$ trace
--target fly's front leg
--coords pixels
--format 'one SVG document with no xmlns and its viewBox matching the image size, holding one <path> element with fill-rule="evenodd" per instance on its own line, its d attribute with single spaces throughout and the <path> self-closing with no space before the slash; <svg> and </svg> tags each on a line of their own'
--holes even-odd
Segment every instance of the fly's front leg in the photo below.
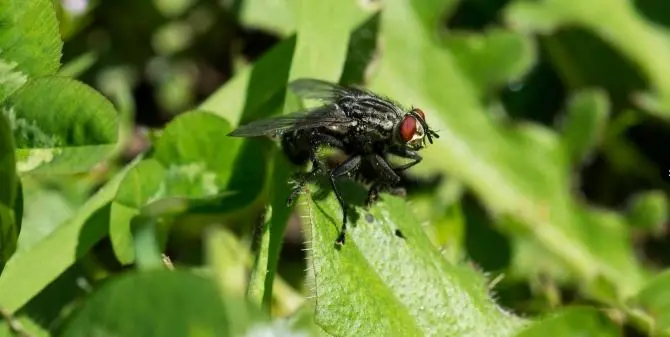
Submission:
<svg viewBox="0 0 670 337">
<path fill-rule="evenodd" d="M 347 206 L 342 197 L 339 191 L 336 186 L 336 178 L 342 176 L 351 172 L 355 170 L 359 167 L 361 160 L 360 156 L 356 155 L 351 157 L 337 167 L 330 171 L 330 174 L 329 174 L 331 185 L 341 207 L 342 208 L 343 216 L 342 226 L 339 234 L 335 244 L 342 245 L 345 243 L 346 228 L 347 220 Z"/>
<path fill-rule="evenodd" d="M 397 168 L 395 169 L 390 166 L 387 160 L 383 157 L 379 155 L 375 154 L 369 158 L 373 167 L 380 175 L 380 179 L 379 179 L 373 183 L 369 191 L 368 196 L 365 203 L 366 206 L 369 206 L 378 199 L 379 193 L 383 187 L 389 185 L 393 185 L 399 182 L 401 179 L 396 172 Z"/>
<path fill-rule="evenodd" d="M 394 169 L 395 172 L 398 172 L 406 170 L 422 161 L 423 158 L 415 151 L 410 149 L 406 147 L 401 147 L 397 148 L 391 148 L 389 152 L 404 158 L 413 159 L 415 160 L 413 161 L 395 168 Z"/>
<path fill-rule="evenodd" d="M 312 168 L 310 172 L 297 174 L 294 178 L 297 182 L 287 200 L 287 206 L 292 205 L 295 199 L 303 189 L 307 182 L 315 178 L 323 169 L 318 161 L 317 154 L 319 148 L 324 145 L 342 149 L 345 145 L 338 139 L 331 135 L 315 131 L 310 137 L 310 160 L 312 163 Z"/>
</svg>

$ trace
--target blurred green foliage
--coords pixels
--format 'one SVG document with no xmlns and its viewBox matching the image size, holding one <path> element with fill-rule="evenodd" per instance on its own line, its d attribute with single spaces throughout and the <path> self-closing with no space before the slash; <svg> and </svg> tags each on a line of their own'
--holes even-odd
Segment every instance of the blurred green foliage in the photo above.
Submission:
<svg viewBox="0 0 670 337">
<path fill-rule="evenodd" d="M 670 241 L 668 211 L 670 156 L 663 145 L 670 143 L 670 6 L 661 0 L 462 0 L 323 0 L 114 0 L 0 0 L 0 335 L 251 336 L 266 334 L 289 336 L 576 336 L 670 336 Z M 359 185 L 343 181 L 344 194 L 356 206 L 347 244 L 339 250 L 333 246 L 340 220 L 339 206 L 330 190 L 319 182 L 310 185 L 294 207 L 286 207 L 293 167 L 272 140 L 226 137 L 238 125 L 267 116 L 290 113 L 307 106 L 285 87 L 291 80 L 308 77 L 366 87 L 408 106 L 420 107 L 441 138 L 421 152 L 425 159 L 410 171 L 418 176 L 442 175 L 438 188 L 401 197 L 386 194 L 371 208 L 361 207 L 364 193 Z"/>
</svg>

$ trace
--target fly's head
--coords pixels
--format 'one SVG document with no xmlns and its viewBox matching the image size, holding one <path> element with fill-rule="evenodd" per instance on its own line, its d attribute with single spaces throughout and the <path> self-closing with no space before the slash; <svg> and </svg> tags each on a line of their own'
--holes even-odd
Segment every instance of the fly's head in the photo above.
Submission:
<svg viewBox="0 0 670 337">
<path fill-rule="evenodd" d="M 421 109 L 415 108 L 405 114 L 403 118 L 396 127 L 396 136 L 397 142 L 399 142 L 403 145 L 408 146 L 414 150 L 418 150 L 424 147 L 427 141 L 432 144 L 433 142 L 433 138 L 439 138 L 436 132 L 429 128 L 429 127 L 425 120 L 425 114 Z"/>
</svg>

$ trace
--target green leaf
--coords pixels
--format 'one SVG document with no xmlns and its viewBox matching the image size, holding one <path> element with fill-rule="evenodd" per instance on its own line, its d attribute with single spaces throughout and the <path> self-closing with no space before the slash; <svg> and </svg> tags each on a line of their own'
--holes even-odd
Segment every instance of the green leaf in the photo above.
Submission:
<svg viewBox="0 0 670 337">
<path fill-rule="evenodd" d="M 120 262 L 124 264 L 132 263 L 135 257 L 131 227 L 131 222 L 134 217 L 140 214 L 142 208 L 151 201 L 157 199 L 161 184 L 165 184 L 165 169 L 156 159 L 145 159 L 129 170 L 128 174 L 124 178 L 121 182 L 111 206 L 109 235 L 115 254 Z"/>
<path fill-rule="evenodd" d="M 263 299 L 265 295 L 265 285 L 267 278 L 269 261 L 270 243 L 271 234 L 270 227 L 270 222 L 272 218 L 272 209 L 270 205 L 266 214 L 258 235 L 260 238 L 252 270 L 248 284 L 247 293 L 247 298 L 259 307 L 263 307 Z M 271 294 L 271 290 L 266 292 Z"/>
<path fill-rule="evenodd" d="M 24 176 L 21 180 L 24 197 L 28 201 L 25 206 L 22 230 L 19 236 L 17 252 L 29 251 L 34 245 L 49 235 L 67 220 L 86 200 L 90 193 L 90 183 L 77 177 L 72 176 L 49 179 L 51 177 Z"/>
<path fill-rule="evenodd" d="M 242 70 L 222 87 L 210 96 L 199 106 L 200 110 L 210 111 L 224 118 L 233 125 L 239 125 L 242 121 L 263 117 L 275 111 L 265 111 L 261 108 L 284 90 L 296 39 L 295 35 L 285 39 L 265 54 L 251 66 Z"/>
<path fill-rule="evenodd" d="M 648 332 L 652 335 L 670 335 L 670 271 L 666 270 L 658 275 L 647 283 L 635 297 L 631 300 L 633 309 L 637 309 L 642 317 L 646 318 L 649 323 L 650 331 Z"/>
<path fill-rule="evenodd" d="M 98 53 L 91 51 L 80 55 L 63 65 L 63 67 L 58 71 L 57 75 L 65 77 L 69 77 L 76 78 L 78 77 L 87 71 L 98 61 L 99 57 Z"/>
<path fill-rule="evenodd" d="M 627 214 L 629 222 L 635 228 L 647 231 L 657 235 L 663 234 L 668 217 L 668 199 L 663 191 L 658 190 L 656 191 L 648 191 L 634 195 L 629 204 Z"/>
<path fill-rule="evenodd" d="M 603 137 L 608 120 L 609 110 L 609 102 L 605 93 L 600 90 L 592 90 L 588 91 L 582 91 L 573 96 L 569 104 L 565 122 L 563 128 L 562 141 L 570 155 L 571 161 L 575 164 L 579 164 L 592 153 L 595 147 L 599 144 Z"/>
<path fill-rule="evenodd" d="M 118 173 L 71 216 L 47 237 L 35 244 L 31 249 L 15 254 L 7 264 L 3 272 L 0 276 L 0 306 L 10 314 L 14 313 L 55 279 L 78 259 L 88 252 L 91 247 L 107 234 L 109 221 L 110 203 L 115 195 L 119 185 L 127 173 L 137 162 L 133 162 L 122 171 Z"/>
<path fill-rule="evenodd" d="M 3 266 L 16 250 L 19 231 L 18 221 L 23 214 L 15 214 L 14 205 L 17 198 L 17 182 L 14 143 L 9 122 L 5 116 L 0 116 L 0 182 L 3 182 L 0 186 L 0 272 Z"/>
<path fill-rule="evenodd" d="M 213 114 L 202 111 L 195 111 L 179 115 L 167 125 L 155 147 L 153 157 L 166 168 L 166 177 L 168 182 L 165 186 L 164 195 L 176 196 L 203 197 L 213 196 L 223 192 L 231 177 L 234 164 L 235 156 L 241 144 L 241 139 L 225 136 L 231 129 L 230 124 L 225 120 Z"/>
<path fill-rule="evenodd" d="M 316 298 L 316 321 L 324 330 L 335 336 L 369 336 L 373 335 L 398 336 L 449 336 L 466 335 L 489 336 L 510 336 L 523 325 L 524 321 L 498 307 L 490 297 L 484 277 L 466 265 L 455 265 L 448 262 L 433 246 L 404 199 L 384 195 L 376 205 L 368 210 L 357 207 L 350 223 L 346 242 L 340 250 L 333 246 L 341 225 L 341 207 L 325 184 L 324 191 L 318 190 L 302 199 L 302 214 L 310 253 L 308 265 L 314 275 L 313 291 Z M 343 188 L 345 200 L 358 200 L 352 204 L 360 205 L 366 194 L 359 186 L 358 190 Z"/>
<path fill-rule="evenodd" d="M 20 71 L 16 69 L 18 64 L 14 62 L 8 63 L 4 60 L 0 59 L 0 103 L 2 102 L 14 92 L 27 82 L 28 76 Z"/>
<path fill-rule="evenodd" d="M 131 226 L 134 238 L 134 250 L 137 259 L 136 261 L 137 269 L 144 270 L 158 269 L 165 266 L 164 265 L 161 254 L 162 249 L 158 240 L 159 233 L 157 229 L 158 225 L 158 219 L 150 216 L 141 215 L 133 219 L 134 220 Z"/>
<path fill-rule="evenodd" d="M 110 235 L 117 258 L 124 264 L 133 262 L 134 257 L 130 229 L 130 221 L 148 204 L 170 198 L 180 198 L 185 206 L 182 212 L 202 201 L 209 201 L 211 213 L 223 213 L 236 211 L 239 207 L 249 204 L 260 194 L 263 187 L 263 181 L 258 181 L 257 177 L 265 177 L 267 168 L 258 164 L 258 160 L 243 161 L 235 156 L 242 151 L 242 139 L 225 136 L 232 129 L 227 121 L 212 113 L 201 111 L 192 111 L 181 114 L 170 122 L 163 131 L 161 138 L 157 141 L 152 158 L 143 161 L 128 173 L 120 187 L 112 207 Z M 264 156 L 262 151 L 253 155 Z"/>
<path fill-rule="evenodd" d="M 75 314 L 64 330 L 62 336 L 72 337 L 79 336 L 88 336 L 94 331 L 98 334 L 113 336 L 229 336 L 229 320 L 219 291 L 211 280 L 185 271 L 167 271 L 157 270 L 137 274 L 131 273 L 115 278 L 104 285 L 86 301 L 80 311 Z"/>
<path fill-rule="evenodd" d="M 169 271 L 155 270 L 141 273 L 128 273 L 108 281 L 91 296 L 85 302 L 70 319 L 60 335 L 69 337 L 76 336 L 89 336 L 92 331 L 103 335 L 126 336 L 284 336 L 306 337 L 305 333 L 279 320 L 269 323 L 266 316 L 245 302 L 218 289 L 212 279 L 184 270 Z"/>
<path fill-rule="evenodd" d="M 254 257 L 249 250 L 248 244 L 239 240 L 236 236 L 226 229 L 221 227 L 209 227 L 204 233 L 206 260 L 210 272 L 221 289 L 229 293 L 242 293 L 252 285 L 247 283 L 247 277 L 249 269 L 256 268 Z M 283 317 L 297 310 L 305 301 L 304 296 L 289 286 L 281 277 L 277 276 L 271 286 L 273 287 L 271 312 L 275 317 L 279 316 Z M 258 297 L 251 301 L 258 307 Z"/>
<path fill-rule="evenodd" d="M 9 321 L 5 319 L 0 319 L 0 336 L 3 337 L 28 336 L 35 337 L 48 337 L 51 335 L 45 329 L 28 317 L 22 316 L 20 317 L 12 317 Z"/>
<path fill-rule="evenodd" d="M 290 5 L 291 1 L 285 0 L 249 0 L 245 1 L 240 1 L 235 4 L 237 8 L 233 8 L 236 12 L 239 22 L 245 27 L 257 28 L 276 33 L 282 36 L 287 36 L 295 31 L 295 26 L 292 9 Z M 271 12 L 273 15 L 266 15 Z"/>
<path fill-rule="evenodd" d="M 70 173 L 87 171 L 106 157 L 114 147 L 117 139 L 117 114 L 111 103 L 100 94 L 85 84 L 71 79 L 59 77 L 42 77 L 30 81 L 6 100 L 2 106 L 2 113 L 9 117 L 16 142 L 18 170 L 23 173 L 28 172 Z"/>
<path fill-rule="evenodd" d="M 573 198 L 571 189 L 570 162 L 557 134 L 536 124 L 524 123 L 509 127 L 509 121 L 500 122 L 493 119 L 478 102 L 477 92 L 458 65 L 451 52 L 436 44 L 417 19 L 413 9 L 400 0 L 389 0 L 382 15 L 380 42 L 385 46 L 384 56 L 380 61 L 378 73 L 370 83 L 371 89 L 394 98 L 404 104 L 420 107 L 426 112 L 428 122 L 433 129 L 439 130 L 440 138 L 421 152 L 425 159 L 420 165 L 422 170 L 440 170 L 452 178 L 463 182 L 479 199 L 493 216 L 498 226 L 509 234 L 531 240 L 559 265 L 567 265 L 574 281 L 584 286 L 590 296 L 601 296 L 600 291 L 606 291 L 595 285 L 610 284 L 616 291 L 616 297 L 597 297 L 607 301 L 620 299 L 637 291 L 644 279 L 641 269 L 629 244 L 628 232 L 622 214 L 600 211 L 584 205 Z"/>
<path fill-rule="evenodd" d="M 519 30 L 543 33 L 550 33 L 561 27 L 569 25 L 577 25 L 590 31 L 598 36 L 635 63 L 646 76 L 653 89 L 653 96 L 647 95 L 638 97 L 638 103 L 655 113 L 664 118 L 670 118 L 670 80 L 664 75 L 670 72 L 670 66 L 666 60 L 670 58 L 670 36 L 667 32 L 638 14 L 634 6 L 628 1 L 620 0 L 616 1 L 600 0 L 585 1 L 577 0 L 545 0 L 537 2 L 517 1 L 507 8 L 505 15 L 507 21 Z M 647 52 L 654 49 L 653 53 Z"/>
<path fill-rule="evenodd" d="M 569 307 L 561 310 L 544 319 L 533 324 L 516 336 L 521 337 L 539 337 L 543 336 L 570 337 L 574 336 L 593 337 L 606 337 L 610 336 L 614 337 L 622 335 L 617 326 L 600 311 L 594 308 L 586 307 Z"/>
<path fill-rule="evenodd" d="M 483 34 L 468 32 L 451 32 L 446 38 L 446 45 L 452 52 L 455 59 L 462 71 L 466 73 L 473 84 L 483 94 L 514 81 L 520 80 L 535 62 L 535 47 L 533 41 L 529 37 L 516 33 L 500 29 L 489 29 Z M 492 55 L 497 56 L 492 59 Z"/>
<path fill-rule="evenodd" d="M 0 59 L 10 64 L 14 62 L 18 64 L 17 70 L 31 77 L 43 76 L 55 73 L 59 69 L 62 46 L 62 41 L 60 40 L 59 25 L 57 20 L 53 2 L 49 0 L 36 0 L 28 2 L 20 0 L 7 0 L 0 3 Z"/>
</svg>

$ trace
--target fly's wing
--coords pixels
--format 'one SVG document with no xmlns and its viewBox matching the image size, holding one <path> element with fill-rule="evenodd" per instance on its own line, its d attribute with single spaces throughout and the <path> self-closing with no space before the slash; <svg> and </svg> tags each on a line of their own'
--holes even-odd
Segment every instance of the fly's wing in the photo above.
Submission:
<svg viewBox="0 0 670 337">
<path fill-rule="evenodd" d="M 350 126 L 355 121 L 348 117 L 334 104 L 331 104 L 294 113 L 255 121 L 241 126 L 235 130 L 228 134 L 228 136 L 239 137 L 252 137 L 270 135 L 277 135 L 288 131 L 329 126 Z"/>
<path fill-rule="evenodd" d="M 331 103 L 336 101 L 341 98 L 346 97 L 355 98 L 357 104 L 367 107 L 371 107 L 380 113 L 403 114 L 404 108 L 394 101 L 387 97 L 383 97 L 363 88 L 349 87 L 344 87 L 337 84 L 316 79 L 298 79 L 289 84 L 290 89 L 300 97 L 308 99 L 316 99 Z"/>
<path fill-rule="evenodd" d="M 365 92 L 356 88 L 354 88 L 341 86 L 338 84 L 316 79 L 297 79 L 290 83 L 289 87 L 297 96 L 308 99 L 316 99 L 329 102 L 333 102 L 338 98 L 346 96 L 359 95 Z"/>
</svg>

